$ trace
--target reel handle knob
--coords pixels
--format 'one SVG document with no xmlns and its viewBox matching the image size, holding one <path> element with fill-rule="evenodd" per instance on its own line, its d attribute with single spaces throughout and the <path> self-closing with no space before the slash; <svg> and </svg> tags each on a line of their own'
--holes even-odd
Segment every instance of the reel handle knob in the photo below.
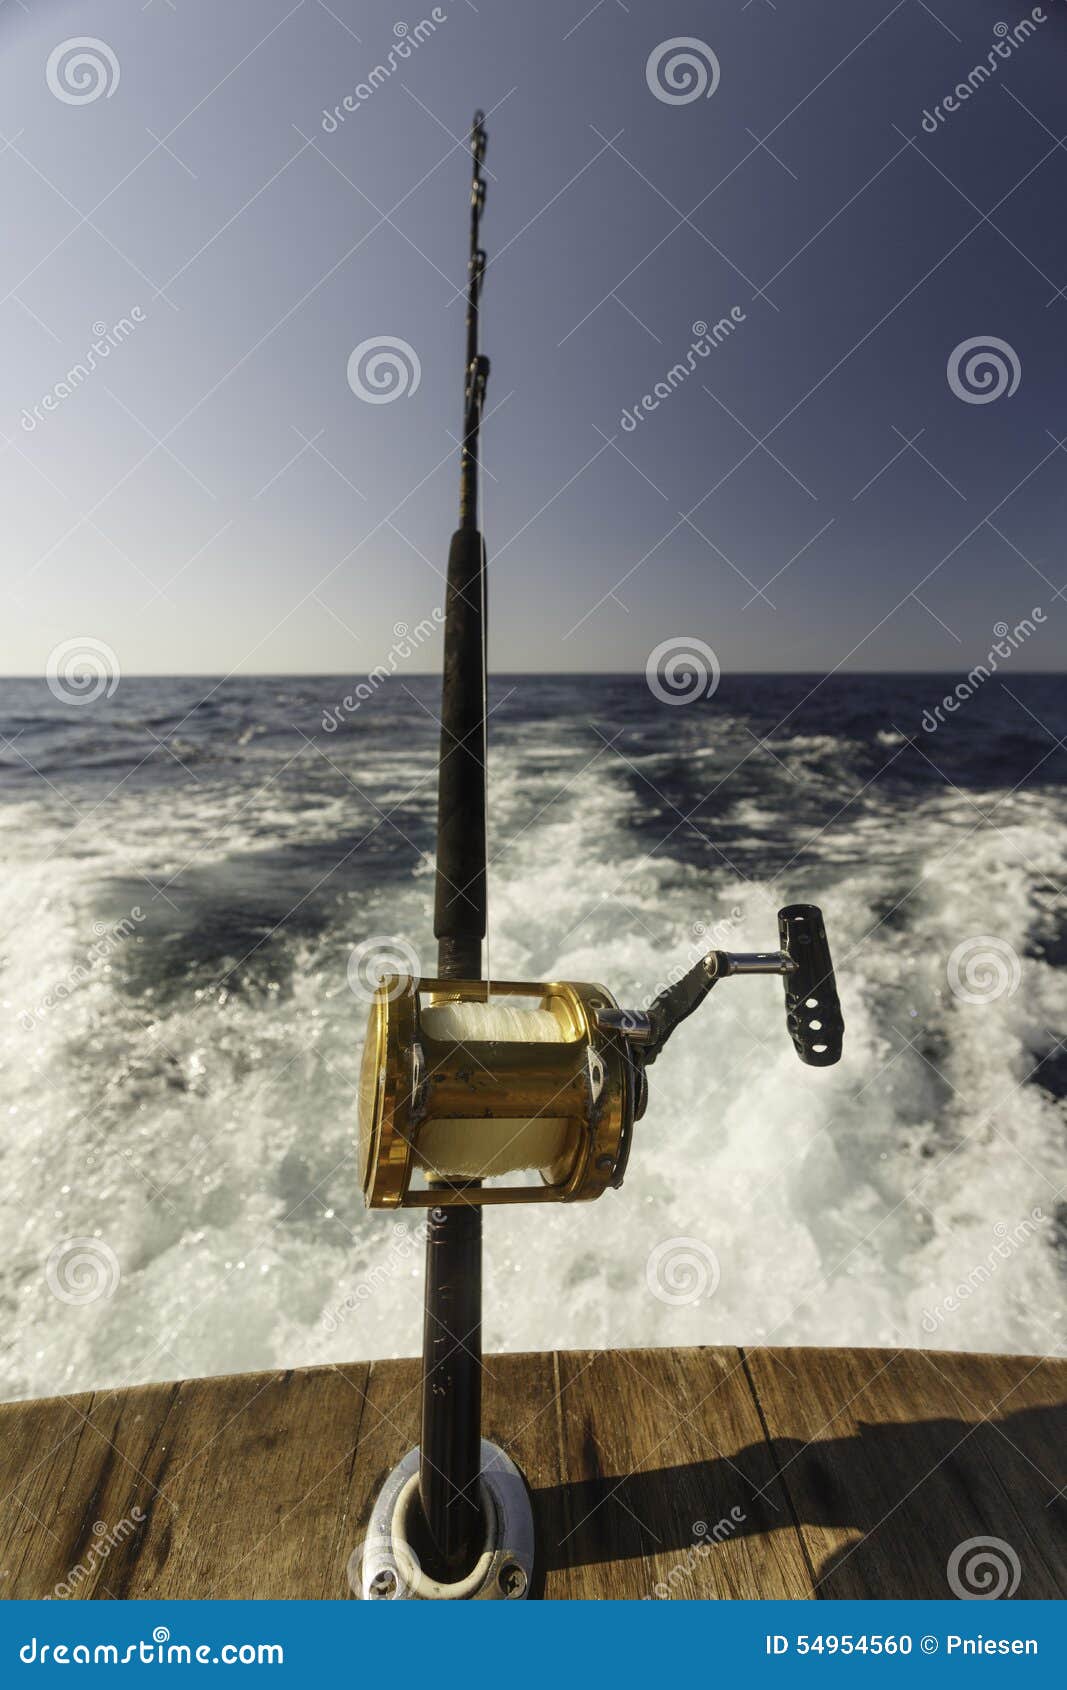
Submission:
<svg viewBox="0 0 1067 1690">
<path fill-rule="evenodd" d="M 778 916 L 781 949 L 795 966 L 784 976 L 787 1027 L 800 1060 L 811 1066 L 829 1066 L 839 1062 L 842 1052 L 844 1024 L 822 912 L 816 905 L 794 904 L 781 909 Z"/>
</svg>

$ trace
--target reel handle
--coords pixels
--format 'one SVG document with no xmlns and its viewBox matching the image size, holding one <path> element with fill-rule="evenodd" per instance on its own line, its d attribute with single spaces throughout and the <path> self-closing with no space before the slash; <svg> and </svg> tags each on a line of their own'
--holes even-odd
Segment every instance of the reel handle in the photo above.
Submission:
<svg viewBox="0 0 1067 1690">
<path fill-rule="evenodd" d="M 780 950 L 751 953 L 710 952 L 653 1000 L 646 1011 L 600 1008 L 595 1019 L 601 1030 L 624 1038 L 644 1068 L 653 1063 L 676 1028 L 702 1004 L 714 986 L 721 980 L 734 976 L 777 974 L 784 979 L 787 1027 L 800 1060 L 809 1066 L 830 1066 L 841 1060 L 844 1025 L 822 913 L 816 905 L 793 904 L 778 911 Z"/>
<path fill-rule="evenodd" d="M 842 1053 L 844 1024 L 822 912 L 816 905 L 794 904 L 780 910 L 778 917 L 781 950 L 795 966 L 783 975 L 787 1027 L 800 1060 L 810 1066 L 829 1066 L 838 1062 Z"/>
</svg>

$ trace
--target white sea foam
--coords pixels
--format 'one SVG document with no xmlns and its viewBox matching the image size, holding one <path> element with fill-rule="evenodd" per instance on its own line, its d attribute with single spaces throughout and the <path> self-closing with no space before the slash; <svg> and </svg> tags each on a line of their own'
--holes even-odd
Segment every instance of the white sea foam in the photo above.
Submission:
<svg viewBox="0 0 1067 1690">
<path fill-rule="evenodd" d="M 1051 1236 L 1063 1171 L 1063 1108 L 1028 1077 L 1062 1008 L 1057 972 L 1033 952 L 1043 932 L 1046 876 L 1063 881 L 1065 818 L 1046 794 L 1015 799 L 986 827 L 971 802 L 941 793 L 900 814 L 843 816 L 820 844 L 817 870 L 805 859 L 773 886 L 649 853 L 632 829 L 633 800 L 609 757 L 560 790 L 586 763 L 566 741 L 498 761 L 493 787 L 492 964 L 497 976 L 597 978 L 640 1002 L 694 946 L 694 925 L 729 920 L 731 949 L 773 944 L 777 903 L 810 898 L 826 908 L 848 1028 L 844 1062 L 827 1072 L 800 1068 L 786 1037 L 779 981 L 724 982 L 656 1064 L 625 1187 L 591 1206 L 489 1209 L 486 1219 L 486 1348 L 741 1342 L 915 1345 L 1067 1353 L 1061 1281 Z M 363 1009 L 346 985 L 346 955 L 368 933 L 397 932 L 430 950 L 431 879 L 417 871 L 339 901 L 326 928 L 284 936 L 264 959 L 254 992 L 215 963 L 169 991 L 155 972 L 139 983 L 126 954 L 108 956 L 29 1032 L 17 1015 L 74 971 L 92 939 L 99 887 L 111 876 L 151 872 L 158 886 L 190 860 L 210 871 L 240 850 L 252 861 L 283 838 L 330 839 L 342 813 L 335 793 L 295 810 L 279 790 L 253 791 L 239 814 L 204 791 L 166 798 L 166 831 L 133 795 L 111 805 L 106 828 L 72 831 L 60 803 L 4 813 L 4 1206 L 2 1396 L 42 1394 L 155 1378 L 417 1352 L 422 1318 L 418 1217 L 364 1213 L 352 1151 Z M 952 996 L 946 962 L 961 938 L 992 931 L 1022 959 L 1015 994 L 973 1004 Z M 89 1237 L 114 1251 L 121 1277 L 111 1296 L 67 1304 L 50 1290 L 44 1266 L 59 1241 Z M 658 1244 L 694 1238 L 718 1260 L 718 1284 L 694 1302 L 665 1301 L 650 1290 L 645 1265 Z M 1034 1234 L 931 1332 L 929 1314 L 985 1260 L 1000 1235 L 1038 1210 Z M 380 765 L 399 798 L 418 776 Z M 825 745 L 792 741 L 802 757 Z"/>
</svg>

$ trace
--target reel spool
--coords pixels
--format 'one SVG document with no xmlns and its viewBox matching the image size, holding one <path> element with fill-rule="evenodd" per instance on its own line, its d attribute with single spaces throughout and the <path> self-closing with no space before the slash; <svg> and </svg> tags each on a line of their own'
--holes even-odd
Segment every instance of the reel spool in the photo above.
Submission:
<svg viewBox="0 0 1067 1690">
<path fill-rule="evenodd" d="M 598 1025 L 598 1014 L 618 1008 L 608 991 L 594 984 L 493 982 L 490 1003 L 485 982 L 421 980 L 394 974 L 379 985 L 370 1011 L 360 1088 L 361 1179 L 368 1207 L 437 1207 L 459 1202 L 494 1203 L 589 1200 L 623 1179 L 639 1089 L 638 1070 L 624 1039 Z M 526 1170 L 539 1173 L 540 1183 L 488 1188 L 463 1183 Z M 417 1169 L 434 1179 L 430 1189 L 412 1187 Z M 537 1008 L 518 1007 L 518 999 L 536 999 Z"/>
<path fill-rule="evenodd" d="M 493 982 L 491 1001 L 486 983 L 387 975 L 376 991 L 368 1023 L 360 1086 L 360 1169 L 368 1207 L 429 1207 L 545 1201 L 588 1201 L 623 1182 L 635 1122 L 643 1115 L 647 1099 L 646 1073 L 677 1026 L 700 1005 L 719 979 L 742 974 L 778 974 L 784 979 L 787 1027 L 800 1060 L 811 1066 L 830 1066 L 842 1056 L 843 1022 L 822 915 L 815 905 L 791 905 L 779 912 L 779 951 L 743 954 L 713 951 L 642 1011 L 623 1010 L 603 986 L 586 983 Z M 477 1182 L 522 1171 L 536 1176 L 519 1185 L 487 1186 Z"/>
</svg>

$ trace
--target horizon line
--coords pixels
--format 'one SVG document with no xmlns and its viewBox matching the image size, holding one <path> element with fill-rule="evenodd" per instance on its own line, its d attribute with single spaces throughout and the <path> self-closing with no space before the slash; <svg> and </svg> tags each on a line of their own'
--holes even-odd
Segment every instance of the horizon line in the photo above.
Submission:
<svg viewBox="0 0 1067 1690">
<path fill-rule="evenodd" d="M 320 670 L 244 671 L 193 670 L 189 671 L 139 671 L 119 670 L 114 677 L 118 683 L 124 680 L 214 680 L 218 681 L 272 679 L 306 680 L 365 677 L 375 671 Z M 960 670 L 945 668 L 845 668 L 835 669 L 807 668 L 803 669 L 748 669 L 724 670 L 721 678 L 762 677 L 833 678 L 855 676 L 915 677 L 953 675 Z M 489 680 L 514 677 L 591 679 L 596 678 L 643 679 L 647 670 L 639 667 L 634 669 L 597 670 L 498 669 L 489 674 Z M 1067 664 L 1059 669 L 1014 668 L 1015 674 L 1056 678 L 1067 677 Z M 0 684 L 7 681 L 48 681 L 45 672 L 27 671 L 0 674 Z M 429 670 L 404 670 L 403 675 L 409 679 L 441 679 L 441 669 Z M 388 676 L 387 680 L 403 678 L 397 674 Z"/>
</svg>

